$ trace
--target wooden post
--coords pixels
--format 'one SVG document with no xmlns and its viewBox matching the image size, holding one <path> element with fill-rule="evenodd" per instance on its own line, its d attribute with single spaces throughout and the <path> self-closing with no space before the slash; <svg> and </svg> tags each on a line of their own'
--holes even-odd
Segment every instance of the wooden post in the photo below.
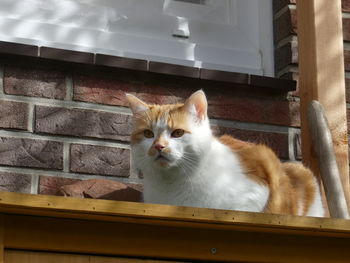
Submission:
<svg viewBox="0 0 350 263">
<path fill-rule="evenodd" d="M 5 246 L 4 245 L 4 215 L 2 214 L 0 214 L 0 263 L 4 263 Z"/>
<path fill-rule="evenodd" d="M 341 0 L 297 0 L 297 7 L 298 33 L 299 58 L 299 81 L 301 104 L 301 118 L 302 148 L 303 160 L 306 166 L 308 166 L 317 174 L 319 174 L 318 163 L 315 154 L 312 149 L 312 141 L 310 137 L 310 131 L 307 119 L 307 107 L 312 100 L 316 100 L 320 102 L 325 109 L 333 139 L 334 148 L 347 204 L 350 208 L 349 168 L 347 127 L 345 92 L 344 57 L 343 50 L 342 20 Z"/>
</svg>

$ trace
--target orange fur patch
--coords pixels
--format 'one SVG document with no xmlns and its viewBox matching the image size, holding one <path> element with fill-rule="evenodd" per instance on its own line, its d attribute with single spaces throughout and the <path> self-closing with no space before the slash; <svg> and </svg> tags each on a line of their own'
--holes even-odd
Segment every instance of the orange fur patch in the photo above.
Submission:
<svg viewBox="0 0 350 263">
<path fill-rule="evenodd" d="M 188 119 L 187 113 L 183 107 L 183 104 L 171 104 L 167 105 L 148 105 L 149 110 L 142 113 L 135 117 L 134 130 L 131 136 L 131 144 L 138 143 L 144 138 L 143 133 L 144 130 L 148 129 L 153 130 L 153 124 L 160 120 L 165 120 L 168 126 L 172 130 L 179 129 L 183 129 L 185 132 L 190 133 L 190 129 L 187 123 L 187 117 Z M 161 138 L 155 138 L 155 142 L 160 139 Z"/>
<path fill-rule="evenodd" d="M 268 147 L 264 145 L 244 142 L 227 135 L 218 138 L 221 142 L 229 147 L 237 154 L 246 173 L 249 178 L 257 182 L 268 186 L 270 190 L 270 194 L 267 206 L 264 211 L 272 213 L 298 215 L 299 203 L 303 205 L 302 215 L 305 215 L 315 197 L 316 191 L 314 183 L 314 177 L 311 171 L 300 164 L 294 163 L 281 163 L 275 153 Z"/>
<path fill-rule="evenodd" d="M 303 205 L 302 208 L 302 215 L 306 215 L 315 197 L 316 189 L 315 185 L 316 181 L 314 176 L 311 170 L 298 163 L 293 163 L 290 162 L 282 164 L 284 172 L 287 174 L 290 179 L 292 189 L 296 197 L 299 198 L 299 202 L 301 201 Z"/>
</svg>

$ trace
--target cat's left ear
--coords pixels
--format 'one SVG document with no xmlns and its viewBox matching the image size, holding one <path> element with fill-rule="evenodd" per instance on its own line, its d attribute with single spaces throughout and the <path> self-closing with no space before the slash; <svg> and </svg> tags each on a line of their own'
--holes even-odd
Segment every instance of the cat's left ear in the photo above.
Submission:
<svg viewBox="0 0 350 263">
<path fill-rule="evenodd" d="M 185 109 L 195 116 L 200 120 L 205 120 L 207 117 L 207 106 L 208 108 L 207 100 L 205 94 L 202 90 L 199 90 L 194 93 L 186 100 L 184 105 Z"/>
<path fill-rule="evenodd" d="M 135 96 L 131 94 L 125 93 L 125 96 L 134 115 L 137 115 L 148 110 L 149 110 L 149 108 L 147 104 L 141 100 L 139 99 Z"/>
</svg>

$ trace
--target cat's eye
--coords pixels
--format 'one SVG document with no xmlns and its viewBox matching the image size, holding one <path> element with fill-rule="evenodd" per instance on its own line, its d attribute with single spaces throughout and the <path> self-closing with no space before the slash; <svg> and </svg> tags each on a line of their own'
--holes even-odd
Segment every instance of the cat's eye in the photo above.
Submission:
<svg viewBox="0 0 350 263">
<path fill-rule="evenodd" d="M 171 137 L 176 138 L 178 138 L 184 135 L 185 131 L 182 129 L 177 129 L 175 130 L 171 133 Z"/>
<path fill-rule="evenodd" d="M 154 137 L 154 133 L 150 130 L 144 130 L 143 135 L 144 133 L 144 137 L 149 138 L 153 138 Z"/>
</svg>

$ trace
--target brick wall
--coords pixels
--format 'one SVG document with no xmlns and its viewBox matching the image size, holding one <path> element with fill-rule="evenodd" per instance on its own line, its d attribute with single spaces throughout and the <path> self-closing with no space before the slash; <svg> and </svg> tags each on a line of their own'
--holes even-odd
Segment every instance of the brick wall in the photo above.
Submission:
<svg viewBox="0 0 350 263">
<path fill-rule="evenodd" d="M 298 81 L 298 38 L 297 34 L 298 30 L 297 25 L 297 13 L 296 0 L 273 0 L 274 26 L 275 65 L 275 73 L 276 77 L 284 79 L 292 79 Z M 349 118 L 350 110 L 350 36 L 350 0 L 341 0 L 342 6 L 342 16 L 344 48 L 345 81 L 348 125 L 348 132 L 350 136 L 350 122 Z M 297 91 L 290 94 L 297 102 L 299 100 L 298 86 Z M 297 148 L 300 152 L 300 147 Z"/>
<path fill-rule="evenodd" d="M 287 92 L 283 91 L 283 82 L 278 82 L 282 89 L 272 90 L 261 87 L 274 80 L 232 73 L 212 72 L 203 70 L 189 77 L 188 71 L 179 71 L 175 74 L 168 70 L 163 74 L 146 71 L 132 70 L 103 66 L 82 64 L 22 56 L 5 55 L 1 54 L 0 62 L 0 190 L 55 195 L 59 194 L 61 187 L 83 180 L 100 178 L 121 182 L 140 190 L 143 182 L 130 166 L 129 136 L 131 131 L 131 114 L 124 99 L 124 92 L 133 93 L 149 103 L 166 103 L 185 100 L 192 92 L 202 88 L 206 92 L 209 102 L 209 114 L 214 132 L 218 134 L 228 133 L 244 140 L 266 143 L 272 147 L 283 160 L 294 159 L 299 130 L 298 101 L 291 99 Z M 250 81 L 249 85 L 231 82 L 238 76 Z M 161 70 L 167 69 L 167 65 L 161 65 Z M 183 74 L 188 76 L 174 76 Z M 217 80 L 221 78 L 226 81 Z"/>
<path fill-rule="evenodd" d="M 274 32 L 275 54 L 275 71 L 276 77 L 298 80 L 298 52 L 297 35 L 296 0 L 273 0 L 274 16 Z M 344 45 L 344 52 L 345 74 L 346 80 L 345 78 L 347 93 L 347 102 L 350 102 L 350 0 L 342 0 L 343 31 Z"/>
</svg>

